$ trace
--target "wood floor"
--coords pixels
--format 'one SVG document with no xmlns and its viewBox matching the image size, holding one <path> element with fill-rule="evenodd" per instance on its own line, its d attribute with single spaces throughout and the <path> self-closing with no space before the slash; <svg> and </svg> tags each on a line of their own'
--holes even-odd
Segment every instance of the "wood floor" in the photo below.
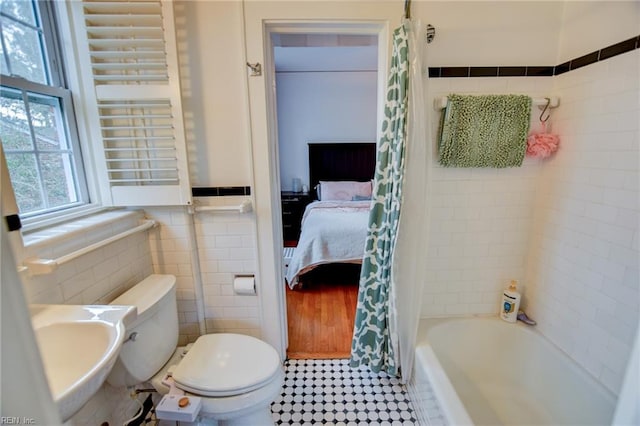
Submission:
<svg viewBox="0 0 640 426">
<path fill-rule="evenodd" d="M 341 264 L 322 266 L 310 272 L 304 276 L 302 288 L 291 290 L 287 286 L 286 290 L 289 344 L 287 354 L 289 358 L 298 359 L 318 359 L 349 358 L 350 352 L 358 290 L 359 271 L 360 265 Z"/>
</svg>

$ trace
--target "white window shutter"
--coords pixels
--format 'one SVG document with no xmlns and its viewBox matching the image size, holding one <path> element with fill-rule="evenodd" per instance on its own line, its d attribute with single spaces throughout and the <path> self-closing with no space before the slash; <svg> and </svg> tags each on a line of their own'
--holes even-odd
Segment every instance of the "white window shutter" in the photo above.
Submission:
<svg viewBox="0 0 640 426">
<path fill-rule="evenodd" d="M 128 1 L 84 0 L 71 5 L 78 32 L 78 53 L 85 82 L 88 114 L 96 123 L 90 129 L 101 187 L 106 204 L 124 206 L 178 205 L 192 204 L 179 80 L 177 49 L 172 2 L 163 0 L 138 0 Z"/>
</svg>

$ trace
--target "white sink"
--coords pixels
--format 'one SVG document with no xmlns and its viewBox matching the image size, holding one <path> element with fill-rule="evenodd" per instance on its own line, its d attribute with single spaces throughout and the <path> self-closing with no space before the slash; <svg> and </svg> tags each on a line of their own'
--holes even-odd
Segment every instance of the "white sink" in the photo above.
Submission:
<svg viewBox="0 0 640 426">
<path fill-rule="evenodd" d="M 132 306 L 72 305 L 31 305 L 31 316 L 37 342 L 52 396 L 64 422 L 77 412 L 95 393 L 101 386 L 114 365 L 125 337 L 125 326 L 136 318 L 136 308 Z"/>
</svg>

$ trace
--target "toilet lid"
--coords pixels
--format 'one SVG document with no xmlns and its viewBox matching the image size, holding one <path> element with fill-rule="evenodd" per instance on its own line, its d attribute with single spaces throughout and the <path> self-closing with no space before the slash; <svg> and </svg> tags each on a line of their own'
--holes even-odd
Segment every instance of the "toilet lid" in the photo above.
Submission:
<svg viewBox="0 0 640 426">
<path fill-rule="evenodd" d="M 235 334 L 222 333 L 200 336 L 175 369 L 172 376 L 177 386 L 186 391 L 205 396 L 229 396 L 247 392 L 261 387 L 272 379 L 281 368 L 279 356 L 274 348 L 265 342 L 250 336 Z"/>
</svg>

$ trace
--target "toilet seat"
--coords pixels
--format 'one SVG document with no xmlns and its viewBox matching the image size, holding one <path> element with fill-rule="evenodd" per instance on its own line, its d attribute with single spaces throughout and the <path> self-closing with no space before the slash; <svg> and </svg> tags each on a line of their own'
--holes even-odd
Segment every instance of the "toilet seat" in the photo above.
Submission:
<svg viewBox="0 0 640 426">
<path fill-rule="evenodd" d="M 172 376 L 176 386 L 185 391 L 202 396 L 221 397 L 237 395 L 257 389 L 268 383 L 281 373 L 279 356 L 273 347 L 262 341 L 253 337 L 239 334 L 220 333 L 200 336 L 174 370 Z"/>
</svg>

